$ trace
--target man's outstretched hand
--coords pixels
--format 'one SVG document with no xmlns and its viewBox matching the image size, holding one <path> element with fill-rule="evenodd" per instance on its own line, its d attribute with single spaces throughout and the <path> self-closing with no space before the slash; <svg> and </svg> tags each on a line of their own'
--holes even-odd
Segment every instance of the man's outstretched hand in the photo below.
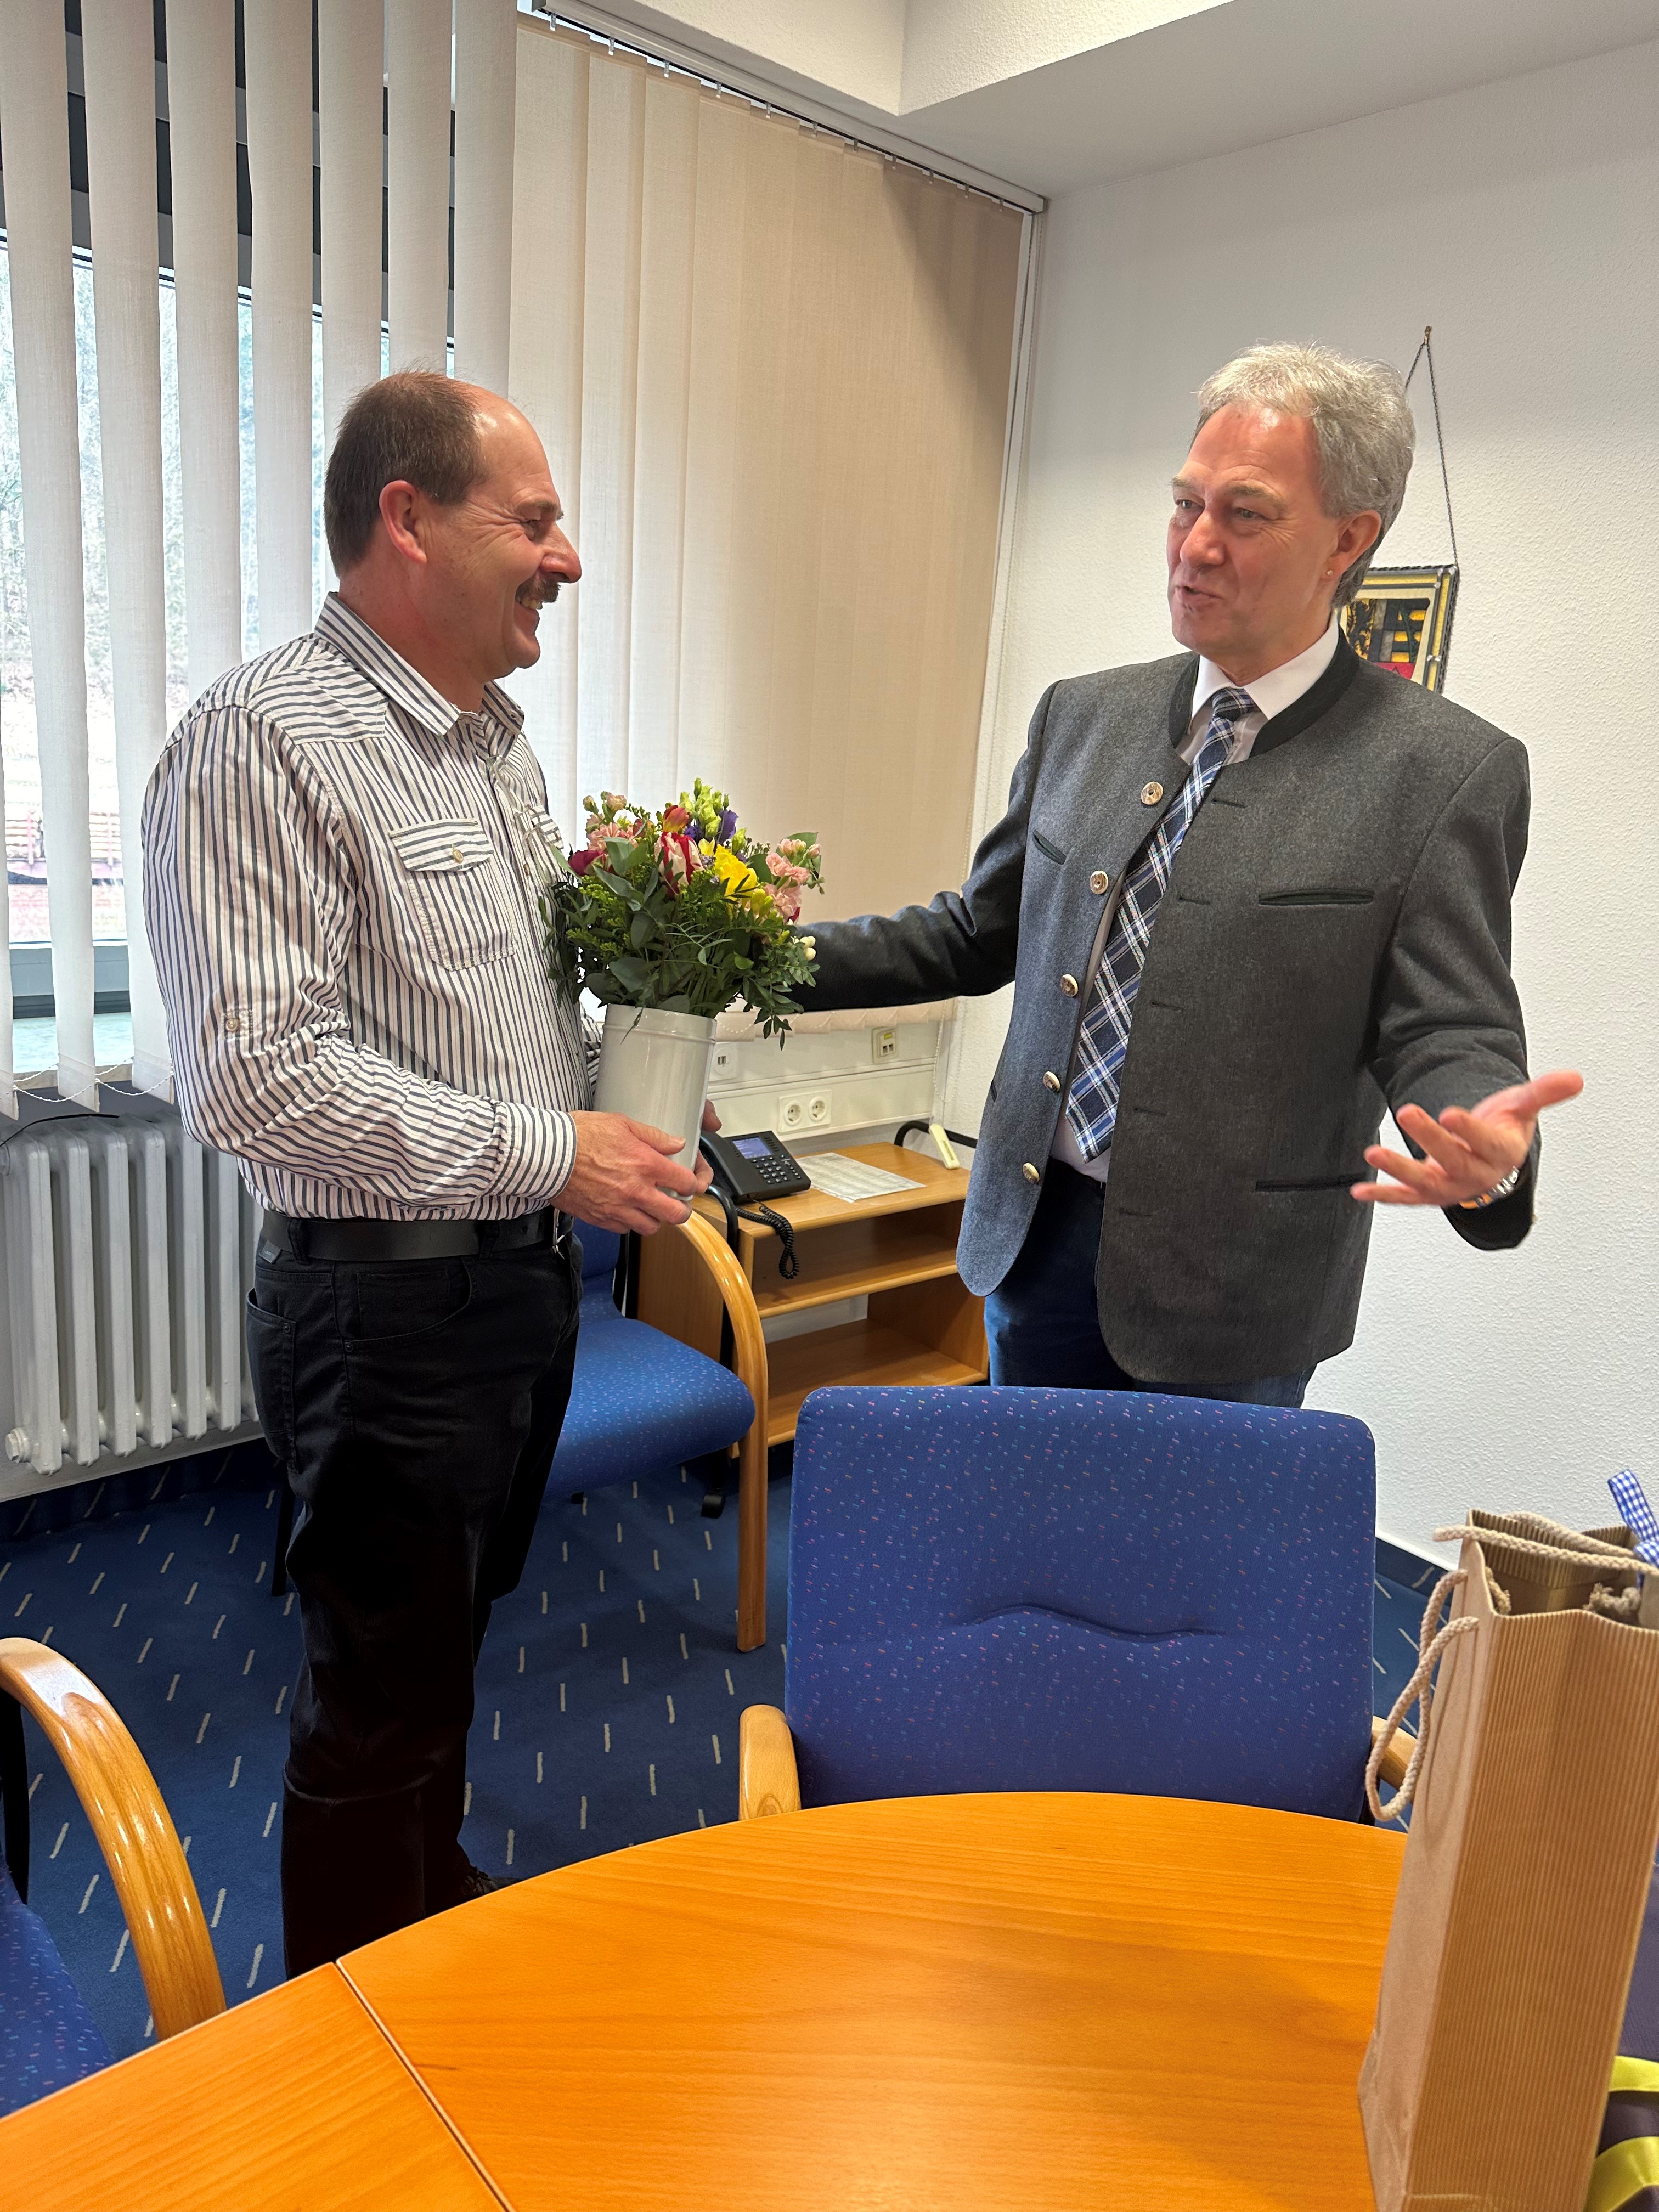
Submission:
<svg viewBox="0 0 1659 2212">
<path fill-rule="evenodd" d="M 690 1217 L 690 1200 L 708 1190 L 713 1170 L 701 1155 L 693 1171 L 673 1157 L 682 1150 L 683 1139 L 615 1113 L 577 1112 L 572 1115 L 577 1132 L 577 1163 L 556 1199 L 560 1209 L 596 1226 L 616 1231 L 652 1234 L 664 1225 L 680 1225 Z M 719 1128 L 712 1107 L 705 1105 L 703 1127 Z"/>
<path fill-rule="evenodd" d="M 1376 1145 L 1366 1150 L 1367 1164 L 1393 1181 L 1355 1183 L 1350 1195 L 1370 1204 L 1452 1208 L 1486 1194 L 1526 1159 L 1541 1110 L 1578 1096 L 1584 1082 L 1577 1072 L 1554 1071 L 1491 1095 L 1473 1109 L 1447 1109 L 1437 1120 L 1415 1104 L 1402 1107 L 1395 1117 L 1400 1129 L 1427 1155 L 1422 1161 Z"/>
</svg>

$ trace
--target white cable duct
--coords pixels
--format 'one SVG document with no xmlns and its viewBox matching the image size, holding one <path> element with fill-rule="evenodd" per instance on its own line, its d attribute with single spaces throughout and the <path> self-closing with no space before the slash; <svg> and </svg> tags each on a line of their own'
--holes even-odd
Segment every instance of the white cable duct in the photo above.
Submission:
<svg viewBox="0 0 1659 2212">
<path fill-rule="evenodd" d="M 234 13 L 219 0 L 167 0 L 167 92 L 173 192 L 173 229 L 184 568 L 189 691 L 192 698 L 242 657 L 241 624 L 236 94 Z"/>
<path fill-rule="evenodd" d="M 252 200 L 252 344 L 258 645 L 267 651 L 310 628 L 313 617 L 312 568 L 313 331 L 311 15 L 308 0 L 244 0 L 247 146 Z"/>
<path fill-rule="evenodd" d="M 165 1015 L 143 918 L 141 823 L 145 788 L 166 736 L 167 666 L 153 24 L 151 0 L 102 0 L 84 14 L 82 40 L 107 593 L 121 849 L 124 874 L 134 1083 L 164 1098 L 172 1095 Z"/>
<path fill-rule="evenodd" d="M 448 246 L 452 0 L 387 0 L 387 279 L 390 368 L 419 367 L 442 373 L 446 368 L 448 312 Z"/>
<path fill-rule="evenodd" d="M 341 417 L 352 396 L 380 374 L 382 325 L 381 231 L 384 168 L 383 110 L 385 25 L 380 0 L 319 0 L 318 14 L 321 215 L 323 413 L 325 453 L 331 452 Z"/>
<path fill-rule="evenodd" d="M 455 24 L 454 291 L 455 374 L 493 391 L 506 392 L 508 375 L 518 15 L 514 0 L 459 0 Z"/>
<path fill-rule="evenodd" d="M 76 1103 L 95 1109 L 93 933 L 84 611 L 65 42 L 62 0 L 0 0 L 0 142 L 3 143 L 8 252 L 21 474 L 25 562 L 45 830 L 49 856 L 48 902 L 52 946 L 58 1089 Z"/>
</svg>

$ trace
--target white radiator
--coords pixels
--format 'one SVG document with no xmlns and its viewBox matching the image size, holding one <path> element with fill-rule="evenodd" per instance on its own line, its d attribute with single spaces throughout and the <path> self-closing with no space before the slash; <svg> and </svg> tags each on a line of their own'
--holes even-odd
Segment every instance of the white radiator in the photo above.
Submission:
<svg viewBox="0 0 1659 2212">
<path fill-rule="evenodd" d="M 3 1226 L 9 1388 L 6 1458 L 43 1476 L 132 1459 L 152 1461 L 216 1433 L 252 1433 L 255 1415 L 243 1340 L 242 1308 L 252 1271 L 257 1211 L 230 1158 L 204 1150 L 174 1119 L 94 1118 L 35 1126 L 0 1148 L 0 1223 Z"/>
</svg>

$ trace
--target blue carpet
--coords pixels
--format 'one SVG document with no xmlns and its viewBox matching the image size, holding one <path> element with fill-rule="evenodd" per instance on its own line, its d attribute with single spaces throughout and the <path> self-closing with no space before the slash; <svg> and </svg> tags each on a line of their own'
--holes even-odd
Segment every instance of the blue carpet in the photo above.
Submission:
<svg viewBox="0 0 1659 2212">
<path fill-rule="evenodd" d="M 736 1651 L 736 1501 L 714 1522 L 701 1516 L 702 1489 L 672 1478 L 590 1492 L 582 1506 L 549 1494 L 520 1589 L 496 1607 L 478 1669 L 464 1848 L 488 1872 L 523 1876 L 641 1841 L 736 1818 L 738 1713 L 745 1704 L 782 1702 L 788 1481 L 775 1478 L 770 1494 L 769 1644 L 748 1655 Z M 187 1850 L 231 2003 L 282 1979 L 278 1850 L 288 1708 L 301 1656 L 296 1601 L 270 1596 L 277 1491 L 216 1486 L 169 1498 L 180 1478 L 153 1471 L 141 1503 L 0 1543 L 0 1634 L 30 1634 L 71 1656 L 108 1695 L 150 1764 Z M 63 1768 L 28 1722 L 33 1854 L 30 1893 L 97 2022 L 118 2056 L 138 2049 L 150 2032 L 148 2006 L 107 1871 Z M 66 1520 L 67 1492 L 34 1517 Z"/>
<path fill-rule="evenodd" d="M 582 1506 L 550 1494 L 520 1590 L 497 1606 L 479 1666 L 464 1846 L 490 1873 L 523 1876 L 661 1835 L 736 1818 L 738 1717 L 746 1703 L 782 1703 L 788 1503 L 787 1450 L 776 1453 L 770 1489 L 769 1645 L 746 1656 L 735 1650 L 737 1510 L 705 1521 L 696 1485 L 672 1479 L 592 1492 Z M 71 1656 L 112 1698 L 151 1765 L 187 1849 L 231 2003 L 282 1979 L 278 1864 L 280 1779 L 300 1649 L 296 1602 L 269 1595 L 277 1493 L 267 1455 L 256 1446 L 94 1488 L 58 1492 L 0 1516 L 0 1634 L 31 1634 Z M 108 1875 L 64 1771 L 28 1723 L 33 1850 L 31 1895 L 112 2049 L 124 2056 L 149 2033 L 149 2010 Z M 1385 1713 L 1413 1668 L 1422 1606 L 1433 1571 L 1380 1544 L 1374 1630 L 1375 1711 Z"/>
</svg>

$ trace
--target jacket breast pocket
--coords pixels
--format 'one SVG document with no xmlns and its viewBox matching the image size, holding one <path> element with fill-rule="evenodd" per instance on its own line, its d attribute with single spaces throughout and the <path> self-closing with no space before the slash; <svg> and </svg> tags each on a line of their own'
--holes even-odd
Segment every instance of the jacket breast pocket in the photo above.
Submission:
<svg viewBox="0 0 1659 2212">
<path fill-rule="evenodd" d="M 502 959 L 510 949 L 510 922 L 505 902 L 501 865 L 493 846 L 476 820 L 452 819 L 422 822 L 391 831 L 396 857 L 395 883 L 427 953 L 439 966 L 449 969 L 471 968 Z"/>
<path fill-rule="evenodd" d="M 1360 887 L 1317 886 L 1259 893 L 1259 903 L 1268 908 L 1322 908 L 1361 907 L 1372 904 L 1375 894 L 1370 889 Z"/>
<path fill-rule="evenodd" d="M 1067 857 L 1067 851 L 1033 826 L 1030 832 L 1030 842 L 1036 850 L 1054 864 L 1064 866 Z"/>
</svg>

